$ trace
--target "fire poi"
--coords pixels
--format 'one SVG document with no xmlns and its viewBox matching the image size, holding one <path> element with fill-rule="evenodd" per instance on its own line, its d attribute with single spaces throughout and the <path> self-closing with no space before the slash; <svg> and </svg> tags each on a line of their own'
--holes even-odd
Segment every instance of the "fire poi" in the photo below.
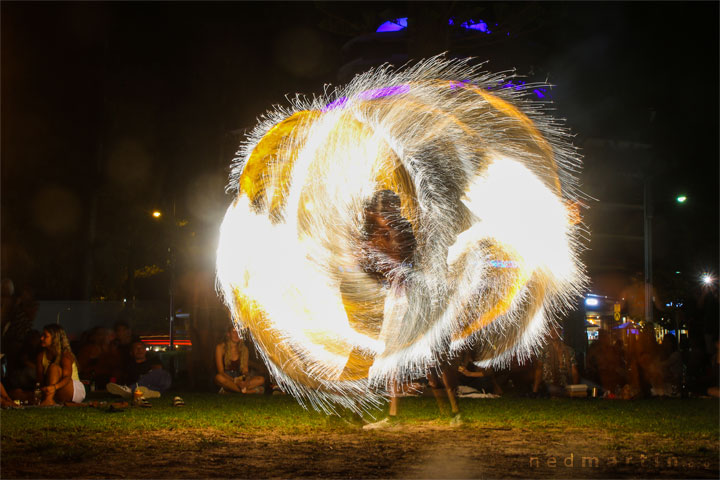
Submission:
<svg viewBox="0 0 720 480">
<path fill-rule="evenodd" d="M 505 366 L 515 356 L 525 361 L 535 350 L 557 316 L 572 305 L 586 281 L 578 256 L 584 231 L 578 215 L 583 202 L 575 177 L 581 162 L 561 122 L 547 115 L 548 104 L 530 99 L 533 84 L 521 89 L 501 88 L 508 75 L 485 73 L 465 62 L 433 58 L 401 71 L 383 67 L 358 76 L 345 86 L 315 99 L 295 98 L 289 107 L 268 112 L 243 144 L 234 163 L 229 187 L 236 195 L 222 222 L 217 257 L 217 284 L 238 328 L 247 329 L 278 385 L 304 404 L 331 413 L 337 404 L 358 412 L 381 405 L 391 383 L 406 384 L 472 344 L 479 366 Z"/>
</svg>

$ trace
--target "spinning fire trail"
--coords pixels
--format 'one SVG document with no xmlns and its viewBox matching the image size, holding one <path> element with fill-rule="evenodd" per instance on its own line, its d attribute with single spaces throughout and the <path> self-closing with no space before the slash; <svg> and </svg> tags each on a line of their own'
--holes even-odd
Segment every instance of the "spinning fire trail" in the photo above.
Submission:
<svg viewBox="0 0 720 480">
<path fill-rule="evenodd" d="M 483 73 L 463 62 L 432 58 L 401 72 L 383 68 L 365 73 L 327 97 L 293 100 L 291 107 L 268 113 L 242 146 L 235 162 L 230 187 L 237 194 L 222 223 L 217 258 L 217 283 L 238 327 L 247 328 L 279 386 L 302 402 L 330 413 L 337 404 L 359 411 L 380 405 L 391 382 L 407 383 L 472 344 L 483 366 L 507 364 L 513 356 L 528 358 L 538 346 L 557 314 L 570 306 L 586 282 L 578 257 L 584 232 L 578 215 L 583 202 L 574 175 L 581 162 L 562 125 L 544 113 L 547 104 L 530 101 L 528 93 L 539 85 L 527 85 L 523 91 L 496 88 L 508 80 L 504 75 Z"/>
</svg>

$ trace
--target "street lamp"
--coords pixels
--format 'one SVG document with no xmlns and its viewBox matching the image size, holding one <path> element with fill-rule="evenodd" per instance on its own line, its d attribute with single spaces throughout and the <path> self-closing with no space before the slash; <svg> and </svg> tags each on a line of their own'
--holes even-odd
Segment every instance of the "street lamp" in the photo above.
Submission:
<svg viewBox="0 0 720 480">
<path fill-rule="evenodd" d="M 686 202 L 687 200 L 687 196 L 685 195 L 680 195 L 676 197 L 676 199 L 677 203 L 681 203 L 681 204 Z"/>
<path fill-rule="evenodd" d="M 175 241 L 176 231 L 178 224 L 176 218 L 175 202 L 173 198 L 171 216 L 172 214 L 172 226 L 170 232 L 170 239 L 167 251 L 168 251 L 167 264 L 170 276 L 169 285 L 169 350 L 174 350 L 174 319 L 175 315 L 174 306 L 175 276 Z M 162 216 L 162 212 L 155 208 L 151 213 L 151 216 L 158 221 Z"/>
</svg>

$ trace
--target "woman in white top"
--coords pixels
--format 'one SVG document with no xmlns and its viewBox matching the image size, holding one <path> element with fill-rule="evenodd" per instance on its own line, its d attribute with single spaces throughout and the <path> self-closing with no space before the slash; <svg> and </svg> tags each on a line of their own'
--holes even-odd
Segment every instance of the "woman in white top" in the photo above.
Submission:
<svg viewBox="0 0 720 480">
<path fill-rule="evenodd" d="M 85 389 L 79 378 L 76 359 L 72 352 L 66 332 L 60 325 L 51 324 L 44 327 L 41 340 L 42 351 L 37 356 L 37 382 L 41 384 L 43 395 L 41 405 L 54 405 L 55 403 L 74 402 L 78 403 L 83 401 L 85 397 Z"/>
</svg>

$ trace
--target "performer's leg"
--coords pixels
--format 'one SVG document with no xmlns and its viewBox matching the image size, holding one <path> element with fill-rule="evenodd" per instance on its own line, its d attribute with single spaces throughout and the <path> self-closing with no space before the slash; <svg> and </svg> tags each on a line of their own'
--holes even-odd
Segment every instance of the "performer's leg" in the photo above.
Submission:
<svg viewBox="0 0 720 480">
<path fill-rule="evenodd" d="M 398 394 L 397 396 L 398 390 L 397 383 L 393 380 L 390 387 L 390 397 L 389 416 L 393 419 L 395 419 L 397 415 L 399 399 Z"/>
<path fill-rule="evenodd" d="M 442 368 L 441 371 L 442 375 L 442 379 L 448 399 L 450 403 L 452 414 L 454 415 L 459 413 L 458 403 L 453 382 L 448 368 Z"/>
<path fill-rule="evenodd" d="M 447 415 L 447 405 L 444 391 L 440 384 L 441 380 L 440 379 L 435 372 L 428 372 L 427 377 L 429 384 L 432 389 L 434 396 L 438 405 L 438 407 L 443 415 Z"/>
</svg>

